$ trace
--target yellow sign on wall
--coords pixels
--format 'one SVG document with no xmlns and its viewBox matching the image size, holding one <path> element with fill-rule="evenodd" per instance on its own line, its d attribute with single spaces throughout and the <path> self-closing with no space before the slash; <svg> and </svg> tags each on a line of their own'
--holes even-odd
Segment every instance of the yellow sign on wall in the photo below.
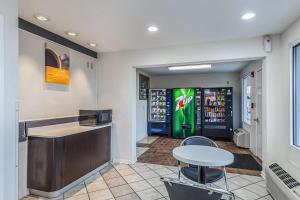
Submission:
<svg viewBox="0 0 300 200">
<path fill-rule="evenodd" d="M 45 51 L 45 58 L 46 62 L 45 71 L 45 78 L 46 82 L 51 83 L 65 84 L 65 85 L 69 84 L 70 78 L 70 73 L 69 69 L 70 61 L 69 57 L 67 53 L 63 52 L 60 55 L 53 50 L 54 49 L 46 48 Z"/>
</svg>

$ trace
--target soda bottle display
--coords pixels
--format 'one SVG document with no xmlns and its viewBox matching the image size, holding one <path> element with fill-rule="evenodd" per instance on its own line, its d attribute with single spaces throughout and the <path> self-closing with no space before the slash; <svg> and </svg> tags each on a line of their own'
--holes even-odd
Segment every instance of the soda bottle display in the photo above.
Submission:
<svg viewBox="0 0 300 200">
<path fill-rule="evenodd" d="M 179 89 L 173 89 L 173 137 L 182 138 L 193 136 L 195 133 L 195 89 L 191 88 L 183 88 Z"/>
</svg>

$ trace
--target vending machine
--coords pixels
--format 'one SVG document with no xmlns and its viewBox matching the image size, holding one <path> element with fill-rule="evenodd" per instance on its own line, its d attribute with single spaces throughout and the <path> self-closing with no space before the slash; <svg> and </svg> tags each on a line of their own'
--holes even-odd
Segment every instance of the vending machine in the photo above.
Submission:
<svg viewBox="0 0 300 200">
<path fill-rule="evenodd" d="M 195 89 L 193 88 L 179 88 L 177 89 L 173 89 L 173 104 L 172 108 L 173 122 L 173 128 L 172 133 L 173 131 L 173 137 L 178 138 L 184 138 L 195 135 Z"/>
<path fill-rule="evenodd" d="M 150 89 L 149 91 L 148 108 L 148 128 L 147 126 L 148 131 L 148 135 L 165 135 L 170 136 L 171 134 L 171 110 L 172 90 L 168 89 Z"/>
<path fill-rule="evenodd" d="M 200 136 L 202 133 L 202 89 L 200 88 L 196 88 L 195 91 L 195 135 Z"/>
<path fill-rule="evenodd" d="M 232 105 L 233 107 L 232 100 L 232 87 L 228 88 L 207 88 L 203 89 L 203 116 L 202 135 L 206 137 L 227 138 L 232 138 L 233 132 L 233 114 Z"/>
</svg>

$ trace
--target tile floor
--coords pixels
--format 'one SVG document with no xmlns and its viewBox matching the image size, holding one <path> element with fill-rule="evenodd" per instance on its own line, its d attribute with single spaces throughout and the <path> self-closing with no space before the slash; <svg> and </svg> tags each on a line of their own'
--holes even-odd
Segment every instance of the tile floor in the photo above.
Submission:
<svg viewBox="0 0 300 200">
<path fill-rule="evenodd" d="M 154 141 L 160 137 L 157 136 L 148 136 L 143 139 L 137 142 L 137 143 L 142 144 L 150 144 L 154 142 Z"/>
<path fill-rule="evenodd" d="M 136 149 L 137 153 L 136 151 L 137 157 L 139 157 L 148 150 L 150 149 L 147 147 L 136 147 Z"/>
<path fill-rule="evenodd" d="M 162 165 L 176 166 L 178 161 L 172 156 L 172 151 L 175 147 L 179 146 L 182 141 L 182 139 L 169 138 L 165 137 L 149 136 L 140 141 L 137 142 L 137 154 L 138 162 L 147 163 L 157 164 Z M 236 154 L 245 154 L 246 156 L 250 155 L 250 159 L 252 155 L 254 163 L 256 160 L 258 166 L 261 165 L 261 161 L 251 154 L 250 150 L 242 148 L 237 147 L 234 143 L 230 141 L 217 140 L 215 141 L 218 145 L 220 149 L 221 148 Z M 227 171 L 233 173 L 252 175 L 260 176 L 262 170 L 239 168 L 227 167 Z M 239 165 L 234 165 L 237 166 Z"/>
<path fill-rule="evenodd" d="M 136 164 L 130 165 L 114 163 L 101 170 L 100 172 L 95 174 L 65 193 L 63 196 L 56 198 L 56 200 L 60 200 L 64 199 L 69 200 L 164 200 L 169 199 L 164 184 L 160 181 L 160 177 L 168 177 L 177 178 L 177 167 L 141 163 L 137 162 Z M 228 177 L 229 183 L 229 187 L 236 195 L 238 200 L 268 200 L 272 199 L 266 190 L 264 181 L 261 177 L 245 175 L 233 174 L 229 173 Z M 24 200 L 44 200 L 44 198 L 30 196 L 23 199 Z M 224 188 L 224 181 L 219 181 L 214 185 Z"/>
</svg>

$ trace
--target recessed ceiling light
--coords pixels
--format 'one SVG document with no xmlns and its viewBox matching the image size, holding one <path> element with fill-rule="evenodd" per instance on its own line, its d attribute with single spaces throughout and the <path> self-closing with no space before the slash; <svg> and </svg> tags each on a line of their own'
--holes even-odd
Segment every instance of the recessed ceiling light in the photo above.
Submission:
<svg viewBox="0 0 300 200">
<path fill-rule="evenodd" d="M 96 47 L 98 45 L 95 43 L 88 43 L 88 45 L 92 47 Z"/>
<path fill-rule="evenodd" d="M 177 70 L 190 70 L 203 69 L 207 69 L 211 68 L 211 64 L 205 64 L 201 65 L 196 65 L 180 66 L 168 67 L 168 69 L 172 71 Z"/>
<path fill-rule="evenodd" d="M 79 35 L 75 32 L 67 31 L 66 34 L 70 36 L 74 36 L 72 37 L 77 36 Z"/>
<path fill-rule="evenodd" d="M 157 32 L 158 31 L 158 27 L 154 26 L 150 26 L 149 28 L 148 26 L 148 31 L 151 32 Z"/>
<path fill-rule="evenodd" d="M 43 22 L 48 21 L 49 21 L 49 18 L 39 14 L 34 15 L 35 18 L 41 21 L 45 21 Z"/>
<path fill-rule="evenodd" d="M 243 14 L 241 18 L 244 20 L 248 20 L 252 19 L 257 15 L 255 13 L 251 12 L 247 13 L 244 14 L 244 16 Z"/>
</svg>

